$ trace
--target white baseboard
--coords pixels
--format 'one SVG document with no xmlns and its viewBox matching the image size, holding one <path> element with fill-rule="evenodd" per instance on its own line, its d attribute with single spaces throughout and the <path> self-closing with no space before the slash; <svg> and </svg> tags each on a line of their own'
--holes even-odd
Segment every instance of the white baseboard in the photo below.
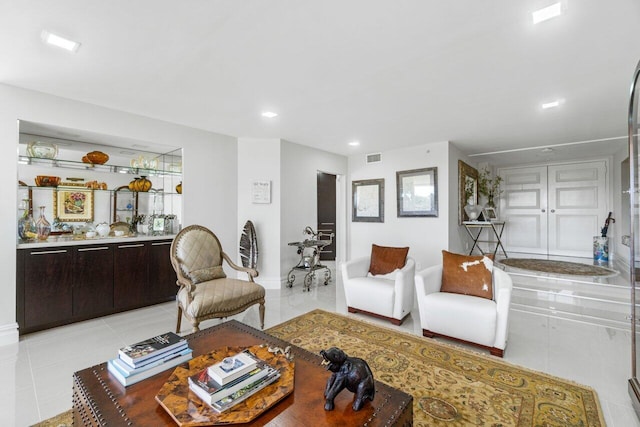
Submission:
<svg viewBox="0 0 640 427">
<path fill-rule="evenodd" d="M 16 322 L 8 324 L 0 325 L 0 346 L 14 344 L 19 342 L 18 324 Z"/>
</svg>

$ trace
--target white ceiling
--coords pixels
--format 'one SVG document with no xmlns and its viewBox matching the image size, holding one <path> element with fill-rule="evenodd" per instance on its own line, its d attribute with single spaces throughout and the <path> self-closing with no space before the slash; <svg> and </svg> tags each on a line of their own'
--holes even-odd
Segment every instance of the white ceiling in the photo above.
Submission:
<svg viewBox="0 0 640 427">
<path fill-rule="evenodd" d="M 238 137 L 279 138 L 341 154 L 367 153 L 449 139 L 468 154 L 589 141 L 593 143 L 566 146 L 560 151 L 610 150 L 624 145 L 624 140 L 609 140 L 627 135 L 626 118 L 630 83 L 640 52 L 637 36 L 640 25 L 640 2 L 633 0 L 567 0 L 564 15 L 534 26 L 531 21 L 531 12 L 556 0 L 442 0 L 192 0 L 179 2 L 163 0 L 0 0 L 0 82 Z M 76 55 L 43 44 L 39 35 L 44 28 L 83 43 Z M 476 160 L 501 162 L 532 160 L 532 150 L 505 158 L 480 156 Z M 541 110 L 541 103 L 558 98 L 566 99 L 558 109 Z M 279 112 L 277 119 L 266 119 L 259 115 L 264 109 Z M 354 139 L 362 143 L 356 149 L 346 144 Z"/>
</svg>

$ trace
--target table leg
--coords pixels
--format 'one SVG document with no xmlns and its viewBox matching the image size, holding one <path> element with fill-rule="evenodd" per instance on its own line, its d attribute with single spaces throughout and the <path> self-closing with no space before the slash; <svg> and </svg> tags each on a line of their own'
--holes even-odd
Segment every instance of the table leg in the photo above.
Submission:
<svg viewBox="0 0 640 427">
<path fill-rule="evenodd" d="M 501 241 L 501 237 L 503 233 L 505 227 L 504 223 L 498 232 L 494 224 L 493 223 L 491 224 L 494 234 L 496 235 L 497 239 L 496 247 L 494 253 L 494 259 L 496 255 L 499 248 L 501 249 L 506 259 L 508 256 Z"/>
<path fill-rule="evenodd" d="M 478 240 L 481 234 L 482 230 L 483 229 L 479 228 L 479 231 L 476 236 L 474 236 L 468 226 L 463 227 L 465 228 L 472 239 L 473 240 L 473 244 L 471 249 L 469 253 L 471 256 L 476 246 L 483 256 L 485 254 L 481 247 L 478 244 Z"/>
</svg>

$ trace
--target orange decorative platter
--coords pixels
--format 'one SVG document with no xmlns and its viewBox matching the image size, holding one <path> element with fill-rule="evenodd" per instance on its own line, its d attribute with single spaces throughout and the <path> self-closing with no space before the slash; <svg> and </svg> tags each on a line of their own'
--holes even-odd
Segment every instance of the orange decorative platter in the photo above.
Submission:
<svg viewBox="0 0 640 427">
<path fill-rule="evenodd" d="M 225 347 L 195 358 L 189 361 L 189 369 L 177 367 L 155 397 L 160 404 L 171 416 L 179 426 L 203 426 L 246 423 L 253 420 L 293 392 L 294 386 L 294 362 L 288 360 L 281 352 L 275 353 L 266 345 L 248 347 L 250 351 L 259 358 L 265 361 L 275 368 L 280 370 L 281 377 L 276 381 L 238 404 L 228 411 L 218 413 L 197 397 L 189 388 L 187 378 L 192 375 L 225 358 L 243 351 L 247 347 Z"/>
</svg>

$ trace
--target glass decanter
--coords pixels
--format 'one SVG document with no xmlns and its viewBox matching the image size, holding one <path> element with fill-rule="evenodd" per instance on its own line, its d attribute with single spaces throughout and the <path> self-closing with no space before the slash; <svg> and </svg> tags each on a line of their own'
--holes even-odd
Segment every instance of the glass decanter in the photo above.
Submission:
<svg viewBox="0 0 640 427">
<path fill-rule="evenodd" d="M 49 236 L 51 232 L 51 224 L 47 220 L 45 216 L 45 206 L 39 206 L 40 214 L 39 218 L 36 223 L 37 236 L 38 240 L 46 240 Z"/>
</svg>

